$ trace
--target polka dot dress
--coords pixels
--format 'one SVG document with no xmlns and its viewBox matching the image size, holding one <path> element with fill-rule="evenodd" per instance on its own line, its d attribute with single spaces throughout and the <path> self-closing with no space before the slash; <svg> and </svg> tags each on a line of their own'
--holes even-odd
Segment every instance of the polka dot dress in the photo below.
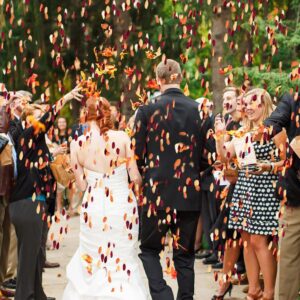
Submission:
<svg viewBox="0 0 300 300">
<path fill-rule="evenodd" d="M 275 186 L 278 176 L 268 172 L 258 175 L 249 174 L 245 168 L 239 171 L 238 180 L 236 184 L 232 199 L 232 206 L 230 210 L 229 224 L 229 228 L 237 230 L 243 230 L 251 234 L 266 235 L 276 235 L 278 227 L 278 215 L 280 204 L 279 200 L 275 196 Z M 278 160 L 278 156 L 276 156 L 276 147 L 273 141 L 266 144 L 260 144 L 258 141 L 253 143 L 256 156 L 258 161 L 269 161 L 274 159 Z"/>
</svg>

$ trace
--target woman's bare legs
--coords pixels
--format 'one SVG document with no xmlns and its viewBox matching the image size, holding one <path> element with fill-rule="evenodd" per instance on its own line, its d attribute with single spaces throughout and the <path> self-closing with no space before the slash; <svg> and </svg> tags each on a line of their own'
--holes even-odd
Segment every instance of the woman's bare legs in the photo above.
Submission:
<svg viewBox="0 0 300 300">
<path fill-rule="evenodd" d="M 197 251 L 201 248 L 202 238 L 202 218 L 200 215 L 198 222 L 196 233 L 195 242 L 195 247 L 194 245 L 195 251 Z"/>
<path fill-rule="evenodd" d="M 259 235 L 251 235 L 251 244 L 255 252 L 263 275 L 264 281 L 264 297 L 267 299 L 274 299 L 274 293 L 277 267 L 276 260 L 273 254 L 273 248 L 269 251 L 268 245 L 268 241 L 267 236 Z"/>
<path fill-rule="evenodd" d="M 233 242 L 227 240 L 225 246 L 224 256 L 223 265 L 223 271 L 222 271 L 224 278 L 223 277 L 221 281 L 220 279 L 220 284 L 219 289 L 217 295 L 223 295 L 229 286 L 230 282 L 230 278 L 231 278 L 234 267 L 238 260 L 240 253 L 240 247 L 238 241 Z"/>
<path fill-rule="evenodd" d="M 61 213 L 62 209 L 63 201 L 63 193 L 62 191 L 58 191 L 57 189 L 56 198 L 56 211 L 59 213 Z"/>
<path fill-rule="evenodd" d="M 251 236 L 250 234 L 246 232 L 242 232 L 242 237 L 244 248 L 244 257 L 247 275 L 249 286 L 248 294 L 251 295 L 257 295 L 261 289 L 261 287 L 259 281 L 260 268 L 258 259 L 251 243 Z M 251 299 L 251 296 L 247 298 Z"/>
</svg>

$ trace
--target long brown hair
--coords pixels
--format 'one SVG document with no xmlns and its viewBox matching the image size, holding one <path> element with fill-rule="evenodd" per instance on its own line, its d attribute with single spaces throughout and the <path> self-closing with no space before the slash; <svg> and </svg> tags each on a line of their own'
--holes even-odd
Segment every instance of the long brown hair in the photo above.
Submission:
<svg viewBox="0 0 300 300">
<path fill-rule="evenodd" d="M 107 99 L 106 99 L 102 97 L 91 97 L 87 99 L 85 109 L 86 120 L 87 122 L 91 121 L 95 121 L 99 127 L 100 129 L 101 135 L 105 133 L 109 130 L 113 128 L 113 124 L 111 118 L 111 114 L 110 105 Z"/>
</svg>

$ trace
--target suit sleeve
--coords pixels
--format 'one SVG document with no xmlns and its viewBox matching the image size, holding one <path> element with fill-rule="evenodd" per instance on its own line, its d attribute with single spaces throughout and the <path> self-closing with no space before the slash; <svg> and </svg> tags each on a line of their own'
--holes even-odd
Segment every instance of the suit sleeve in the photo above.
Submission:
<svg viewBox="0 0 300 300">
<path fill-rule="evenodd" d="M 57 114 L 55 111 L 55 110 L 52 106 L 51 109 L 42 116 L 39 120 L 39 122 L 45 125 L 45 130 L 36 134 L 33 126 L 31 126 L 25 129 L 22 133 L 22 138 L 24 139 L 25 143 L 27 143 L 31 140 L 37 142 L 45 137 L 45 135 L 53 124 L 54 124 L 55 118 Z"/>
<path fill-rule="evenodd" d="M 44 124 L 46 128 L 45 132 L 49 132 L 48 131 L 54 124 L 56 118 L 59 113 L 60 112 L 56 112 L 55 107 L 56 106 L 51 106 L 51 107 L 48 112 L 47 112 L 43 115 L 39 121 Z"/>
<path fill-rule="evenodd" d="M 12 121 L 12 119 L 9 123 L 9 131 L 8 131 L 11 138 L 14 144 L 15 147 L 18 143 L 18 140 L 21 133 L 18 127 L 18 123 L 16 123 L 20 121 Z"/>
<path fill-rule="evenodd" d="M 288 127 L 290 123 L 291 119 L 292 104 L 294 100 L 293 99 L 289 94 L 285 94 L 279 103 L 277 107 L 270 117 L 266 119 L 264 123 L 266 127 L 271 127 L 271 125 L 274 129 L 273 131 L 274 135 L 281 131 L 284 127 Z"/>
<path fill-rule="evenodd" d="M 213 126 L 214 122 L 212 117 L 210 117 L 203 121 L 201 129 L 201 134 L 200 138 L 202 147 L 200 163 L 200 170 L 203 171 L 210 171 L 211 167 L 208 158 L 213 156 L 211 155 L 216 152 L 216 147 L 215 140 L 212 134 L 213 132 Z"/>
<path fill-rule="evenodd" d="M 138 110 L 135 121 L 133 140 L 133 144 L 135 145 L 135 154 L 139 170 L 142 174 L 142 171 L 145 165 L 145 155 L 147 151 L 146 143 L 147 129 L 147 119 L 143 109 L 143 107 L 142 107 Z"/>
</svg>

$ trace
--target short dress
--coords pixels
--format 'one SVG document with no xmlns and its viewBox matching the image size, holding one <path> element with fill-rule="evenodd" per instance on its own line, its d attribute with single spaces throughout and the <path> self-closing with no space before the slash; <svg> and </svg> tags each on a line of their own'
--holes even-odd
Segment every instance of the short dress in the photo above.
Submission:
<svg viewBox="0 0 300 300">
<path fill-rule="evenodd" d="M 238 179 L 233 193 L 228 225 L 230 229 L 245 231 L 251 234 L 273 236 L 277 235 L 279 226 L 278 217 L 280 206 L 280 202 L 275 195 L 275 191 L 276 183 L 278 179 L 278 175 L 268 172 L 258 175 L 249 174 L 246 168 L 244 168 L 239 171 Z M 279 160 L 274 142 L 271 140 L 270 142 L 262 144 L 259 142 L 253 142 L 254 150 L 258 161 L 262 161 Z"/>
</svg>

